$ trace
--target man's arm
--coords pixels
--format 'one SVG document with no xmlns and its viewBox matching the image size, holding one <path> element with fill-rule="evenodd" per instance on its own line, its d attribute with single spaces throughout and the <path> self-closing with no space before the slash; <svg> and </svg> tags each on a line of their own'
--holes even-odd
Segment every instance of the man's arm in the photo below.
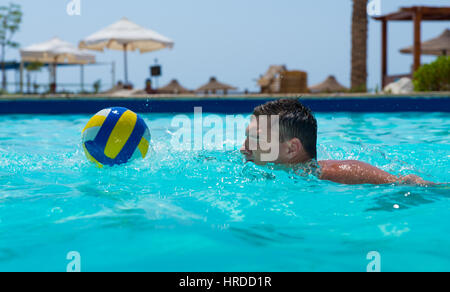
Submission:
<svg viewBox="0 0 450 292">
<path fill-rule="evenodd" d="M 389 184 L 393 183 L 416 184 L 421 184 L 425 185 L 434 183 L 425 181 L 419 177 L 414 175 L 411 175 L 403 177 L 397 177 L 371 165 L 360 161 L 320 161 L 319 164 L 321 167 L 321 174 L 320 179 L 327 180 L 339 183 L 352 185 L 361 184 Z"/>
</svg>

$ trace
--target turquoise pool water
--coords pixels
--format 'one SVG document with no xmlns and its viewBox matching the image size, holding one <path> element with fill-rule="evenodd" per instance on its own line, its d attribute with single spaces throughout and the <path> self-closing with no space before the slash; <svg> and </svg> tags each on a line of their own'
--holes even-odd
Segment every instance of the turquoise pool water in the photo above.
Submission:
<svg viewBox="0 0 450 292">
<path fill-rule="evenodd" d="M 143 115 L 152 133 L 152 151 L 145 160 L 118 167 L 99 169 L 88 163 L 80 146 L 80 132 L 90 117 L 81 115 L 65 116 L 0 116 L 0 271 L 66 271 L 68 253 L 74 250 L 81 255 L 81 271 L 366 271 L 368 253 L 375 250 L 381 254 L 381 271 L 450 271 L 450 190 L 448 185 L 433 187 L 395 186 L 346 186 L 243 163 L 239 151 L 178 151 L 170 144 L 172 115 Z M 450 115 L 441 113 L 397 113 L 393 114 L 318 114 L 319 130 L 319 159 L 359 159 L 396 174 L 417 174 L 431 181 L 450 182 Z M 241 143 L 238 139 L 226 143 Z"/>
</svg>

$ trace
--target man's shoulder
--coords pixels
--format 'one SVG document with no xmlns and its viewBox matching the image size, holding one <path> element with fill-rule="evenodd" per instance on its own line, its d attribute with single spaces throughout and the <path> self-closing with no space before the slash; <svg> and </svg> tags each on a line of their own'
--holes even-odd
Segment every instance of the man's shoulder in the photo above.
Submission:
<svg viewBox="0 0 450 292">
<path fill-rule="evenodd" d="M 340 168 L 346 164 L 346 161 L 330 160 L 321 160 L 323 161 L 318 161 L 318 165 L 320 166 L 320 174 L 321 172 L 320 178 L 323 179 L 328 179 L 333 180 L 334 176 L 338 172 Z"/>
<path fill-rule="evenodd" d="M 367 163 L 361 161 L 355 160 L 321 160 L 323 161 L 318 161 L 318 163 L 323 173 L 329 172 L 344 171 L 358 170 L 365 169 L 373 169 L 375 168 L 371 165 Z"/>
<path fill-rule="evenodd" d="M 322 168 L 333 168 L 342 166 L 347 165 L 363 164 L 365 163 L 355 160 L 321 160 L 323 161 L 318 161 L 319 166 Z"/>
<path fill-rule="evenodd" d="M 323 161 L 317 161 L 320 167 L 321 173 L 320 179 L 349 184 L 356 184 L 367 183 L 376 184 L 391 183 L 397 181 L 397 177 L 394 176 L 365 162 L 354 160 L 336 161 L 338 160 L 325 160 Z"/>
</svg>

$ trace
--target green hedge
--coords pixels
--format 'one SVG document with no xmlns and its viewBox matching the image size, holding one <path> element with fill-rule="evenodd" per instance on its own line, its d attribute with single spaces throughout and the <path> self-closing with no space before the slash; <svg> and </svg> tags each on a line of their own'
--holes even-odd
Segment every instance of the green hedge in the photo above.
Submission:
<svg viewBox="0 0 450 292">
<path fill-rule="evenodd" d="M 421 91 L 419 92 L 430 91 L 450 91 L 450 56 L 442 56 L 432 63 L 421 66 L 418 71 L 414 72 L 414 80 L 413 80 L 415 91 Z"/>
</svg>

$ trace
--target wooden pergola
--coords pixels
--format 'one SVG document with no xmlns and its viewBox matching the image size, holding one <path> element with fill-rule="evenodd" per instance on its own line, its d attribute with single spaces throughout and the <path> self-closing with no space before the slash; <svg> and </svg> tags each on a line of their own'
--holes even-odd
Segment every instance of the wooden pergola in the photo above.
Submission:
<svg viewBox="0 0 450 292">
<path fill-rule="evenodd" d="M 402 8 L 398 11 L 390 14 L 374 17 L 373 18 L 382 22 L 382 69 L 381 67 L 382 75 L 382 84 L 383 88 L 391 82 L 399 78 L 407 76 L 411 78 L 411 74 L 404 75 L 388 76 L 387 52 L 388 40 L 388 21 L 413 21 L 414 25 L 414 52 L 413 54 L 414 58 L 413 73 L 421 66 L 421 21 L 450 21 L 450 7 L 438 7 L 416 6 L 412 7 L 408 7 Z"/>
</svg>

